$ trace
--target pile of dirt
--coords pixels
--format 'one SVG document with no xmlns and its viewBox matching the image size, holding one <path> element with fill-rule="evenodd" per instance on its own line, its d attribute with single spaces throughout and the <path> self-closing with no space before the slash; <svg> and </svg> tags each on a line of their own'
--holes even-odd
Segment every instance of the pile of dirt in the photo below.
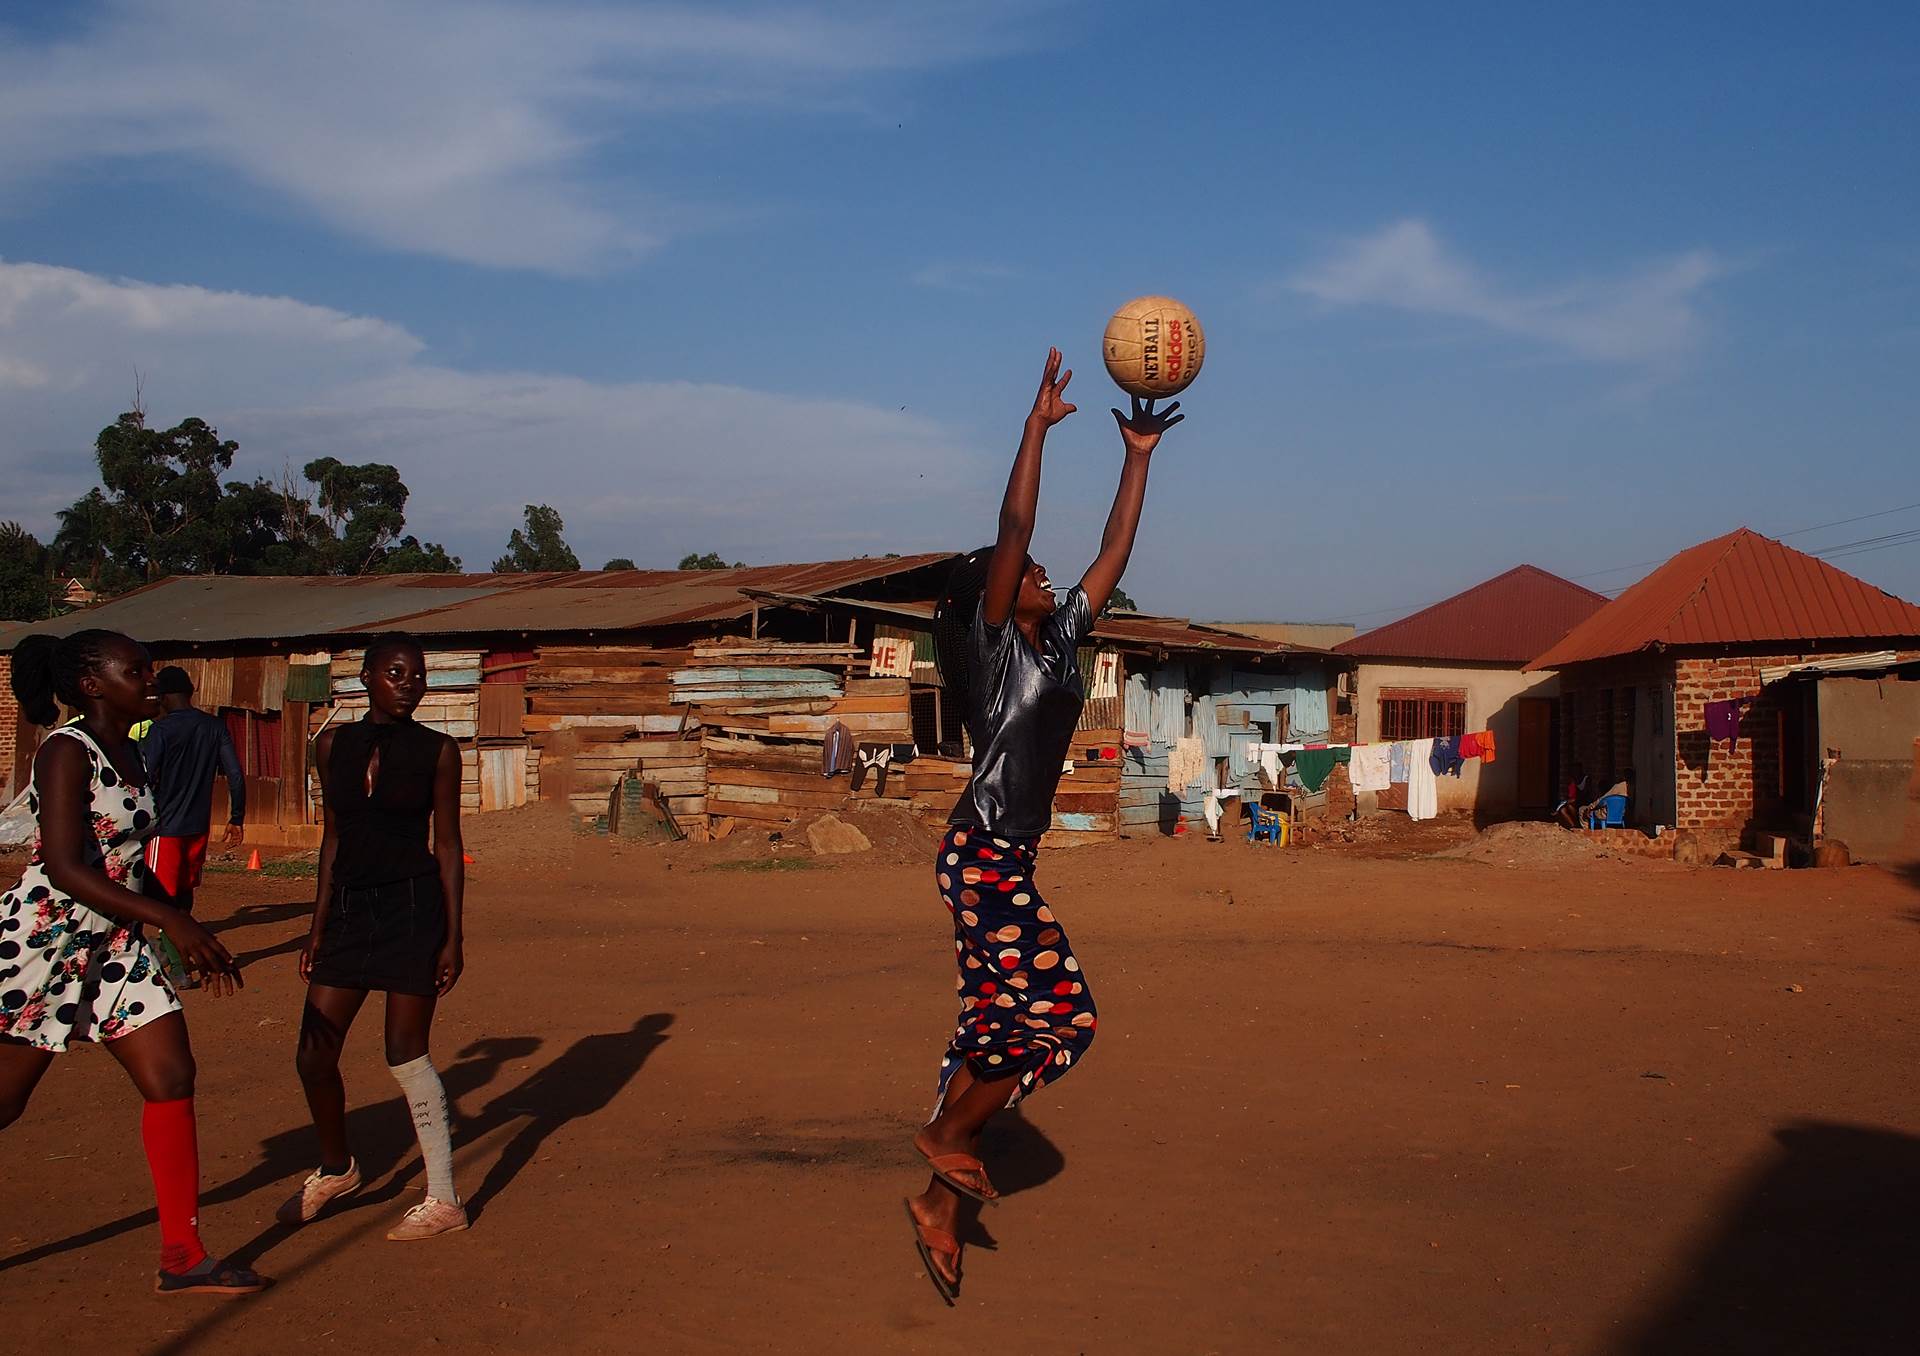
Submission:
<svg viewBox="0 0 1920 1356">
<path fill-rule="evenodd" d="M 1569 865 L 1602 860 L 1628 861 L 1637 859 L 1604 846 L 1584 836 L 1552 823 L 1536 822 L 1510 822 L 1490 826 L 1465 843 L 1431 854 L 1439 858 L 1472 860 L 1502 865 L 1535 866 Z"/>
<path fill-rule="evenodd" d="M 1400 859 L 1435 854 L 1444 849 L 1460 845 L 1475 836 L 1471 820 L 1463 815 L 1449 815 L 1422 822 L 1412 821 L 1403 813 L 1389 811 L 1361 816 L 1356 819 L 1310 820 L 1294 828 L 1299 846 L 1347 850 L 1363 856 Z"/>
</svg>

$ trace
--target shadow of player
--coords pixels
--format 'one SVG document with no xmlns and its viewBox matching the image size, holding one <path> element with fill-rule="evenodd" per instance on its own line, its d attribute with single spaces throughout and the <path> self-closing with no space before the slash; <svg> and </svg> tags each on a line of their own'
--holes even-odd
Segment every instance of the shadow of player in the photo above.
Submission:
<svg viewBox="0 0 1920 1356">
<path fill-rule="evenodd" d="M 636 1019 L 628 1030 L 584 1036 L 521 1083 L 493 1097 L 477 1116 L 460 1124 L 459 1142 L 469 1142 L 522 1118 L 526 1121 L 502 1150 L 467 1201 L 470 1216 L 477 1218 L 500 1191 L 504 1190 L 534 1158 L 548 1137 L 566 1124 L 599 1113 L 635 1077 L 648 1058 L 667 1039 L 666 1032 L 674 1019 L 671 1013 L 655 1013 Z"/>
<path fill-rule="evenodd" d="M 242 1175 L 201 1192 L 201 1208 L 231 1202 L 276 1183 L 285 1183 L 290 1193 L 314 1166 L 315 1146 L 311 1126 L 303 1121 L 298 1127 L 274 1134 L 260 1143 L 260 1159 Z M 399 1161 L 414 1144 L 414 1129 L 403 1099 L 387 1096 L 378 1101 L 350 1109 L 347 1118 L 349 1140 L 364 1163 L 393 1163 Z M 467 1047 L 456 1062 L 440 1072 L 451 1101 L 480 1090 L 492 1082 L 507 1062 L 526 1058 L 541 1048 L 541 1039 L 533 1036 L 487 1038 Z M 158 1214 L 150 1208 L 100 1225 L 76 1235 L 0 1259 L 0 1272 L 103 1242 L 135 1229 L 155 1227 Z M 290 1232 L 277 1225 L 232 1254 L 248 1265 Z M 396 1175 L 395 1181 L 352 1200 L 353 1207 L 392 1200 L 404 1186 L 405 1176 Z"/>
</svg>

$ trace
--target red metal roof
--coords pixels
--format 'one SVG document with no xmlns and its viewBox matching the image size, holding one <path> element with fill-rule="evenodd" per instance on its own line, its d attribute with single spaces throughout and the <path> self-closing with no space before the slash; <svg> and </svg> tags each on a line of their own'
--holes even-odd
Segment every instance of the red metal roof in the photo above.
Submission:
<svg viewBox="0 0 1920 1356">
<path fill-rule="evenodd" d="M 1607 604 L 1605 596 L 1532 565 L 1522 565 L 1397 621 L 1335 645 L 1335 652 L 1360 657 L 1525 665 Z"/>
<path fill-rule="evenodd" d="M 1682 551 L 1577 627 L 1527 667 L 1554 668 L 1661 647 L 1704 645 L 1741 646 L 1863 641 L 1880 642 L 1920 638 L 1920 609 L 1827 563 L 1745 528 Z"/>
<path fill-rule="evenodd" d="M 415 574 L 354 576 L 193 576 L 162 579 L 82 612 L 0 633 L 0 650 L 9 649 L 32 630 L 60 635 L 91 626 L 114 628 L 148 643 L 210 643 L 370 634 L 404 628 L 421 634 L 611 631 L 724 620 L 747 615 L 755 605 L 740 589 L 750 587 L 813 590 L 851 587 L 957 559 L 956 552 L 935 552 L 909 556 L 777 565 L 714 571 L 635 571 L 514 574 Z"/>
</svg>

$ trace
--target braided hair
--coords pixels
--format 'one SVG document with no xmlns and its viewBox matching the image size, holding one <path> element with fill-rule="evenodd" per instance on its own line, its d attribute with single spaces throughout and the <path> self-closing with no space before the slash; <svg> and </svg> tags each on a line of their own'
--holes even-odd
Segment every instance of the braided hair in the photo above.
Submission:
<svg viewBox="0 0 1920 1356">
<path fill-rule="evenodd" d="M 43 634 L 28 635 L 13 650 L 10 675 L 10 687 L 24 714 L 36 725 L 50 728 L 60 721 L 60 713 L 55 698 L 72 708 L 78 708 L 86 701 L 80 685 L 83 678 L 98 671 L 107 660 L 111 647 L 129 639 L 116 631 L 94 628 L 59 637 Z"/>
<path fill-rule="evenodd" d="M 988 545 L 975 550 L 956 562 L 948 576 L 934 612 L 932 631 L 937 669 L 950 696 L 963 712 L 970 708 L 971 677 L 970 664 L 972 627 L 984 591 L 995 547 Z"/>
</svg>

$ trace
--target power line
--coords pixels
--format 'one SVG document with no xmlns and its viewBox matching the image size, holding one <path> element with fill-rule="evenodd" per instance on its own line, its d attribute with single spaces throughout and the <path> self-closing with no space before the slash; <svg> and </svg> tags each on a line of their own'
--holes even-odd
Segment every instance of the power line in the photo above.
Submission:
<svg viewBox="0 0 1920 1356">
<path fill-rule="evenodd" d="M 1835 559 L 1920 542 L 1920 528 L 1807 550 L 1807 554 L 1823 558 Z M 1920 509 L 1920 502 L 1910 504 L 1795 529 L 1777 534 L 1776 539 L 1782 540 L 1826 529 Z M 1429 600 L 1425 602 L 1390 605 L 1362 611 L 1346 612 L 1343 619 L 1348 620 L 1390 613 L 1411 614 L 1442 600 Z M 1574 581 L 1589 579 L 1623 570 L 1649 568 L 1663 564 L 1670 556 L 1655 559 L 1603 568 L 1565 577 Z M 1608 597 L 1616 596 L 1632 585 L 1625 584 L 1595 589 Z"/>
</svg>

